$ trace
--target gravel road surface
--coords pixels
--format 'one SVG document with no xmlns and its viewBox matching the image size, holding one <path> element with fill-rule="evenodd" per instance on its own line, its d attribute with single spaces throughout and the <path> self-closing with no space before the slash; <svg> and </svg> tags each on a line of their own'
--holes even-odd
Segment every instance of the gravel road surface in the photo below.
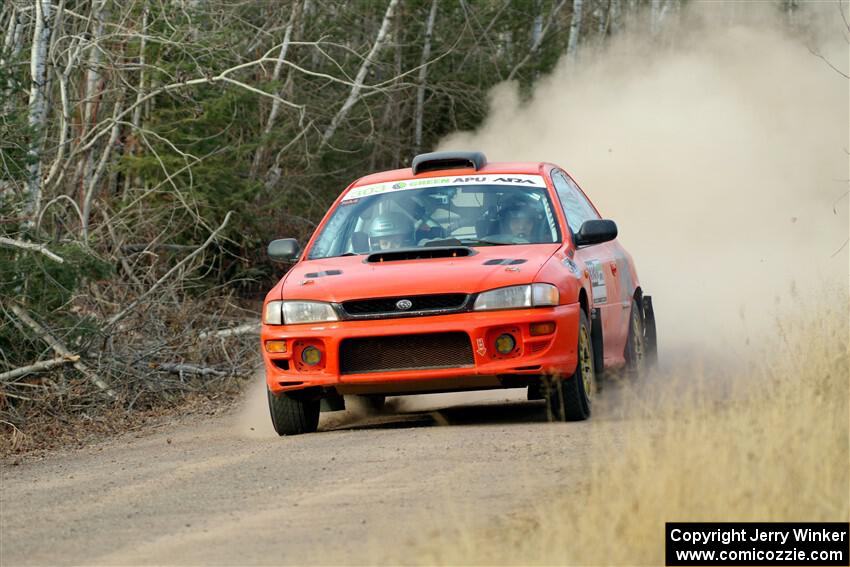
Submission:
<svg viewBox="0 0 850 567">
<path fill-rule="evenodd" d="M 389 399 L 387 413 L 371 417 L 345 412 L 323 413 L 319 433 L 279 439 L 270 429 L 263 391 L 256 386 L 230 415 L 195 419 L 122 436 L 110 441 L 13 466 L 3 465 L 0 499 L 0 565 L 65 564 L 347 564 L 416 562 L 416 547 L 436 532 L 459 524 L 484 527 L 543 498 L 585 474 L 588 450 L 615 450 L 627 421 L 606 410 L 616 392 L 606 391 L 598 398 L 594 418 L 583 423 L 548 423 L 543 402 L 526 402 L 524 389 Z"/>
</svg>

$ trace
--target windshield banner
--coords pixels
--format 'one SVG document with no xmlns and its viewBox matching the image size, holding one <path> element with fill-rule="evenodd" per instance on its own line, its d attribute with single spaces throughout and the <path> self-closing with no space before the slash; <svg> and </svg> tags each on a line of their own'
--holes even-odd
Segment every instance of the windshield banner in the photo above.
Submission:
<svg viewBox="0 0 850 567">
<path fill-rule="evenodd" d="M 539 175 L 509 174 L 496 174 L 480 175 L 435 177 L 394 181 L 354 187 L 341 199 L 345 201 L 380 194 L 429 187 L 438 187 L 451 186 L 460 187 L 470 185 L 509 185 L 531 187 L 546 187 L 543 177 Z"/>
</svg>

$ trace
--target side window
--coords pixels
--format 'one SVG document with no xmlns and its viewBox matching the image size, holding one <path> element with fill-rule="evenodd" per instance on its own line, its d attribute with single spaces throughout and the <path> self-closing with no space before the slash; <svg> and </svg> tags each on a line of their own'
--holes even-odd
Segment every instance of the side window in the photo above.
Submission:
<svg viewBox="0 0 850 567">
<path fill-rule="evenodd" d="M 573 232 L 578 231 L 584 221 L 600 218 L 588 201 L 572 180 L 562 172 L 558 170 L 552 170 L 552 179 L 561 202 L 570 227 Z"/>
</svg>

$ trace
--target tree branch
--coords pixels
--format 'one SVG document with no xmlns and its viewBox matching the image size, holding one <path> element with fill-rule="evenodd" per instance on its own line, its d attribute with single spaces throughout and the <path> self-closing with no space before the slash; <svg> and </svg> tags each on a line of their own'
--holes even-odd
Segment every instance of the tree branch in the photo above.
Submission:
<svg viewBox="0 0 850 567">
<path fill-rule="evenodd" d="M 51 251 L 44 245 L 12 239 L 4 237 L 0 237 L 0 245 L 8 247 L 13 247 L 40 252 L 52 260 L 60 263 L 64 263 L 64 259 Z"/>
<path fill-rule="evenodd" d="M 104 332 L 126 316 L 142 302 L 146 298 L 157 289 L 174 273 L 180 269 L 203 251 L 210 244 L 215 240 L 218 235 L 225 227 L 229 221 L 232 215 L 232 211 L 228 211 L 221 225 L 214 231 L 213 231 L 205 242 L 193 252 L 174 266 L 152 286 L 121 311 L 109 319 L 104 327 Z"/>
</svg>

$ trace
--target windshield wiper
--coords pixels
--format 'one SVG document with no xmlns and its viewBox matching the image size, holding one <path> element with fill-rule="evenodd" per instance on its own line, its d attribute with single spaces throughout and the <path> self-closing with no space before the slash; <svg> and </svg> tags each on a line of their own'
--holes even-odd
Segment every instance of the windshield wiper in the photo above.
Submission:
<svg viewBox="0 0 850 567">
<path fill-rule="evenodd" d="M 496 246 L 513 244 L 514 243 L 497 240 L 492 240 L 485 238 L 479 239 L 461 239 L 462 244 L 475 246 L 478 245 L 492 245 Z"/>
</svg>

